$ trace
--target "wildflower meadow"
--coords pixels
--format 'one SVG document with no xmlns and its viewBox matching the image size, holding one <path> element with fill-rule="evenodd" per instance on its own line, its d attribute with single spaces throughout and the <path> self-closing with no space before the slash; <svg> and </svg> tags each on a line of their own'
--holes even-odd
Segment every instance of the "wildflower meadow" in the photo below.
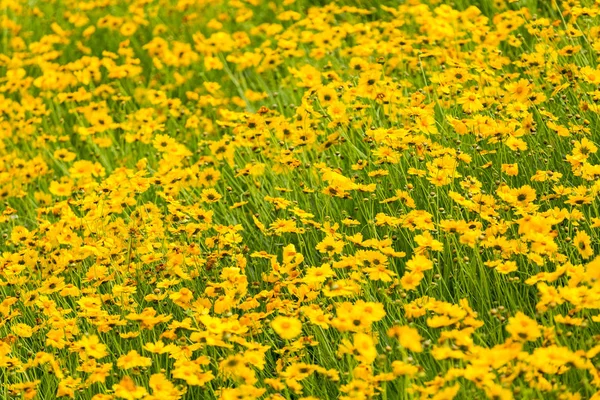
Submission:
<svg viewBox="0 0 600 400">
<path fill-rule="evenodd" d="M 600 399 L 600 67 L 600 1 L 588 0 L 272 0 L 0 0 L 0 399 L 156 400 L 201 399 L 239 400 Z"/>
</svg>

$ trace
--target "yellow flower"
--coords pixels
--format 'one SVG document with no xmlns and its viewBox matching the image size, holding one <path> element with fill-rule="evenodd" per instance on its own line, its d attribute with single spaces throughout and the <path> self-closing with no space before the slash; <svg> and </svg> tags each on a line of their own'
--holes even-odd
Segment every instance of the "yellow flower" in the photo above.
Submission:
<svg viewBox="0 0 600 400">
<path fill-rule="evenodd" d="M 218 202 L 221 198 L 222 197 L 215 189 L 209 188 L 211 189 L 204 189 L 201 194 L 201 198 L 203 202 L 208 203 L 213 203 Z"/>
<path fill-rule="evenodd" d="M 67 162 L 73 161 L 76 157 L 76 153 L 74 153 L 66 149 L 59 149 L 54 152 L 53 156 L 57 159 L 62 161 Z"/>
<path fill-rule="evenodd" d="M 114 395 L 120 398 L 127 400 L 134 400 L 142 398 L 147 395 L 147 390 L 142 386 L 137 386 L 132 378 L 128 376 L 124 376 L 121 381 L 113 386 Z"/>
<path fill-rule="evenodd" d="M 503 172 L 510 176 L 517 176 L 519 171 L 518 170 L 518 164 L 516 163 L 512 163 L 514 164 L 502 164 L 501 168 L 502 172 Z"/>
<path fill-rule="evenodd" d="M 511 334 L 514 339 L 520 341 L 531 341 L 535 340 L 541 336 L 541 331 L 536 321 L 530 318 L 521 312 L 517 312 L 515 316 L 510 318 L 506 327 L 507 332 Z"/>
<path fill-rule="evenodd" d="M 119 368 L 128 369 L 139 367 L 148 367 L 152 364 L 152 360 L 150 358 L 141 356 L 136 350 L 131 350 L 125 355 L 119 357 L 117 361 L 117 365 Z"/>
<path fill-rule="evenodd" d="M 16 335 L 23 338 L 28 338 L 32 337 L 34 331 L 33 330 L 29 325 L 23 323 L 19 323 L 12 326 L 11 331 Z"/>
<path fill-rule="evenodd" d="M 97 335 L 91 335 L 89 336 L 85 336 L 80 340 L 76 344 L 81 347 L 85 354 L 91 357 L 98 359 L 102 358 L 108 355 L 107 346 L 101 343 Z"/>
<path fill-rule="evenodd" d="M 371 335 L 364 333 L 356 333 L 353 337 L 353 343 L 346 339 L 343 340 L 338 353 L 345 354 L 352 354 L 359 362 L 367 364 L 373 363 L 377 356 L 377 352 L 374 341 Z"/>
<path fill-rule="evenodd" d="M 388 330 L 387 335 L 394 338 L 398 339 L 402 347 L 415 352 L 423 352 L 423 347 L 421 343 L 422 339 L 417 329 L 407 326 L 394 326 Z"/>
<path fill-rule="evenodd" d="M 297 318 L 281 316 L 277 316 L 272 322 L 271 325 L 275 332 L 282 338 L 288 340 L 292 339 L 300 335 L 302 331 L 302 324 Z"/>
<path fill-rule="evenodd" d="M 336 239 L 334 236 L 327 235 L 316 247 L 321 253 L 336 254 L 340 254 L 344 246 L 344 241 Z"/>
<path fill-rule="evenodd" d="M 592 245 L 591 239 L 588 234 L 584 230 L 579 230 L 573 239 L 573 244 L 576 248 L 583 259 L 588 259 L 594 255 L 594 251 Z"/>
<path fill-rule="evenodd" d="M 184 392 L 180 390 L 170 381 L 161 373 L 151 375 L 149 382 L 149 386 L 152 390 L 152 396 L 157 400 L 176 400 L 180 399 Z"/>
<path fill-rule="evenodd" d="M 65 196 L 70 196 L 73 189 L 72 184 L 69 182 L 62 182 L 52 181 L 49 188 L 50 192 L 51 193 L 56 196 L 67 197 Z"/>
</svg>

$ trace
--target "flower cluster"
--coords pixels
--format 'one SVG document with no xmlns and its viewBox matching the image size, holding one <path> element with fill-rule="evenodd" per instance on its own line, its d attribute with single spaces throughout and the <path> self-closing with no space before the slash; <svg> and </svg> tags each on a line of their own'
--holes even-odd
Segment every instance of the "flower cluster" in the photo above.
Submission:
<svg viewBox="0 0 600 400">
<path fill-rule="evenodd" d="M 540 399 L 600 399 L 600 160 L 598 156 L 600 105 L 600 2 L 589 0 L 545 1 L 513 0 L 457 1 L 451 6 L 439 0 L 372 3 L 238 0 L 2 0 L 0 71 L 0 398 L 117 400 L 240 399 Z"/>
</svg>

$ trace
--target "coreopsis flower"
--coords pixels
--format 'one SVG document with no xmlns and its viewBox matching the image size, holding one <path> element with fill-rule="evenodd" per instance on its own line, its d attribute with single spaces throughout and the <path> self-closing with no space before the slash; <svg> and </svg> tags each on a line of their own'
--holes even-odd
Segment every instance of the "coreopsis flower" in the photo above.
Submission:
<svg viewBox="0 0 600 400">
<path fill-rule="evenodd" d="M 12 332 L 16 335 L 23 338 L 28 338 L 32 336 L 34 332 L 32 327 L 26 324 L 22 323 L 17 323 L 19 324 L 14 324 L 11 329 Z"/>
<path fill-rule="evenodd" d="M 536 321 L 527 316 L 521 312 L 517 312 L 514 317 L 509 318 L 508 324 L 506 328 L 507 332 L 517 341 L 532 341 L 538 339 L 541 335 L 541 331 L 539 326 Z"/>
<path fill-rule="evenodd" d="M 412 351 L 417 352 L 423 352 L 423 347 L 421 342 L 422 338 L 417 329 L 407 326 L 394 326 L 387 331 L 387 335 L 396 339 L 400 342 L 401 346 Z"/>
<path fill-rule="evenodd" d="M 274 331 L 282 338 L 287 340 L 295 338 L 302 333 L 302 324 L 297 318 L 281 316 L 278 316 L 272 321 L 271 325 Z"/>
<path fill-rule="evenodd" d="M 332 236 L 326 236 L 316 247 L 316 249 L 323 253 L 334 254 L 340 254 L 344 246 L 344 242 L 341 240 L 339 240 Z"/>
<path fill-rule="evenodd" d="M 118 398 L 129 399 L 138 399 L 142 398 L 148 394 L 147 390 L 142 386 L 138 386 L 130 376 L 126 376 L 122 378 L 120 382 L 113 385 L 112 390 L 114 391 L 114 395 Z"/>
<path fill-rule="evenodd" d="M 573 244 L 576 248 L 579 253 L 584 259 L 588 259 L 594 255 L 594 251 L 591 244 L 591 239 L 588 234 L 584 230 L 579 230 L 573 239 Z"/>
<path fill-rule="evenodd" d="M 517 176 L 519 172 L 517 163 L 513 163 L 515 164 L 502 164 L 502 172 L 503 172 L 510 176 Z"/>
<path fill-rule="evenodd" d="M 105 344 L 101 343 L 97 335 L 91 335 L 89 336 L 85 336 L 75 344 L 81 349 L 81 350 L 85 355 L 93 358 L 98 359 L 108 356 L 107 346 Z"/>
<path fill-rule="evenodd" d="M 150 358 L 141 356 L 136 350 L 132 350 L 124 355 L 118 358 L 117 363 L 117 367 L 124 369 L 129 369 L 139 367 L 147 367 L 151 365 L 152 361 Z"/>
<path fill-rule="evenodd" d="M 345 338 L 337 351 L 341 354 L 351 354 L 358 361 L 362 363 L 369 364 L 373 363 L 378 354 L 375 346 L 375 342 L 370 335 L 363 333 L 355 333 L 352 341 Z"/>
<path fill-rule="evenodd" d="M 222 197 L 220 193 L 219 193 L 214 189 L 204 189 L 202 192 L 201 198 L 203 202 L 210 203 L 214 203 L 219 201 Z"/>
</svg>

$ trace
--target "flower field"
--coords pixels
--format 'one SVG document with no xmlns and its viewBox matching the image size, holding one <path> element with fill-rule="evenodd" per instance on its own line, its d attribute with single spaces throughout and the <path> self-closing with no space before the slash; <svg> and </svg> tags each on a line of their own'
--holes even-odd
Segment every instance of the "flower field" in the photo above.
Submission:
<svg viewBox="0 0 600 400">
<path fill-rule="evenodd" d="M 172 400 L 183 399 L 262 400 L 371 399 L 600 399 L 600 152 L 600 2 L 591 0 L 319 1 L 293 0 L 0 0 L 0 399 Z"/>
</svg>

